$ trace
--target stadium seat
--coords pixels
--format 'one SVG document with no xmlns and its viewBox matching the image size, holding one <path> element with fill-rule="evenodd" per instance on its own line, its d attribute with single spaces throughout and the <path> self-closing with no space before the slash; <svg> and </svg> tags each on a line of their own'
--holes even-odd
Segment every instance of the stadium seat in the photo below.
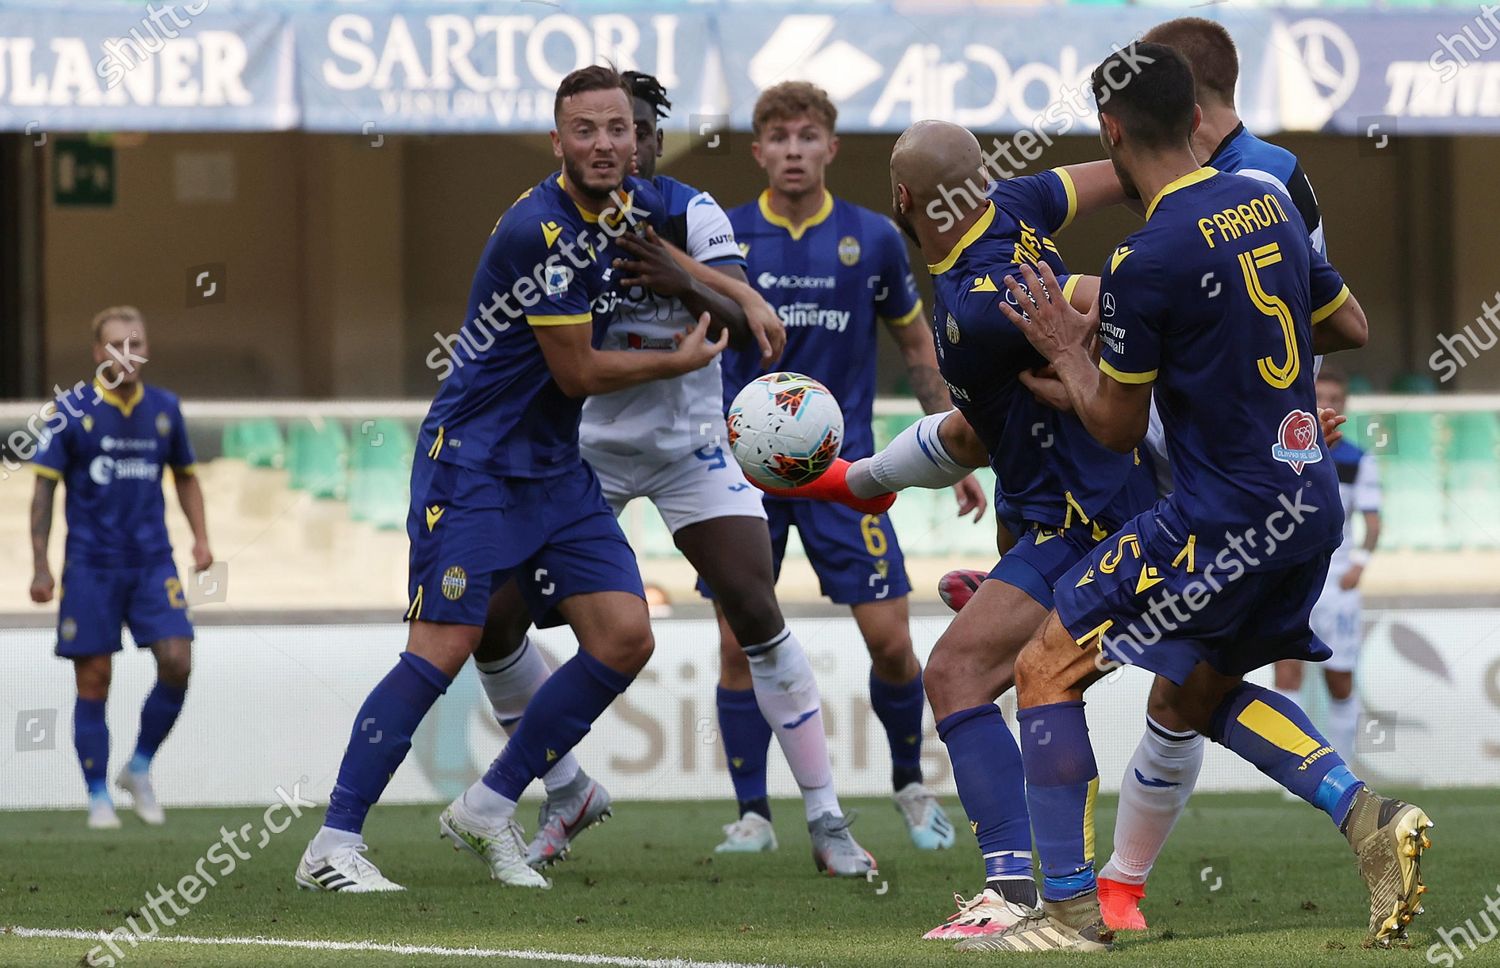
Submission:
<svg viewBox="0 0 1500 968">
<path fill-rule="evenodd" d="M 1500 417 L 1491 412 L 1450 413 L 1447 420 L 1451 436 L 1448 450 L 1447 483 L 1448 499 L 1446 503 L 1448 540 L 1449 546 L 1468 548 L 1500 548 Z"/>
<path fill-rule="evenodd" d="M 1444 431 L 1440 414 L 1408 411 L 1397 413 L 1386 418 L 1393 432 L 1385 451 L 1374 448 L 1380 456 L 1386 509 L 1386 533 L 1392 544 L 1407 548 L 1434 549 L 1450 546 L 1450 537 L 1446 524 L 1443 465 Z"/>
<path fill-rule="evenodd" d="M 379 529 L 400 529 L 405 525 L 409 503 L 410 465 L 415 441 L 407 425 L 399 420 L 384 418 L 361 422 L 350 446 L 348 494 L 350 516 L 353 520 L 366 522 Z"/>
<path fill-rule="evenodd" d="M 229 422 L 224 429 L 222 437 L 222 456 L 242 460 L 252 467 L 281 468 L 285 461 L 285 443 L 280 430 L 275 421 L 269 417 Z"/>
<path fill-rule="evenodd" d="M 297 420 L 291 425 L 287 464 L 290 475 L 290 486 L 295 490 L 307 491 L 314 498 L 343 500 L 347 492 L 346 474 L 349 445 L 342 428 L 337 421 L 320 418 Z"/>
</svg>

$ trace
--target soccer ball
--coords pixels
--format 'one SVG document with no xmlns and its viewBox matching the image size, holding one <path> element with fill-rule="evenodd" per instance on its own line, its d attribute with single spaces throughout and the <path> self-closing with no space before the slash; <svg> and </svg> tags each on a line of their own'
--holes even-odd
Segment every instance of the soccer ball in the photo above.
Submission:
<svg viewBox="0 0 1500 968">
<path fill-rule="evenodd" d="M 778 372 L 759 377 L 744 387 L 735 397 L 727 414 L 729 448 L 747 476 L 768 489 L 787 488 L 810 483 L 826 471 L 840 452 L 844 428 L 843 414 L 836 400 L 824 385 L 804 375 L 790 372 Z"/>
</svg>

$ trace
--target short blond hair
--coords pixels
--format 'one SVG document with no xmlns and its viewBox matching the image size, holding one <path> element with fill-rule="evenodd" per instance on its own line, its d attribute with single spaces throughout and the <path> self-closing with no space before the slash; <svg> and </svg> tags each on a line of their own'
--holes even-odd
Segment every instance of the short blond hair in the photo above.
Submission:
<svg viewBox="0 0 1500 968">
<path fill-rule="evenodd" d="M 106 308 L 97 314 L 92 320 L 92 334 L 95 344 L 100 343 L 103 326 L 108 322 L 114 320 L 119 320 L 140 328 L 144 329 L 144 319 L 138 308 L 128 305 L 120 305 Z"/>
<path fill-rule="evenodd" d="M 803 81 L 786 81 L 768 88 L 760 95 L 753 109 L 752 128 L 757 137 L 768 123 L 806 116 L 825 127 L 831 135 L 835 132 L 838 110 L 825 90 L 811 83 Z"/>
</svg>

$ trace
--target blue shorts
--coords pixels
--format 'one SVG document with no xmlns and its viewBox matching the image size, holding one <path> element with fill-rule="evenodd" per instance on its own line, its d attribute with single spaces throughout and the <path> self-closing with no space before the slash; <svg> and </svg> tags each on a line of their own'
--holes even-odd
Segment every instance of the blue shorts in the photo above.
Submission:
<svg viewBox="0 0 1500 968">
<path fill-rule="evenodd" d="M 431 459 L 420 451 L 414 463 L 407 529 L 410 542 L 408 619 L 483 627 L 491 592 L 514 577 L 536 624 L 542 628 L 565 624 L 555 606 L 570 596 L 605 591 L 623 591 L 645 598 L 636 559 L 601 491 L 595 472 L 583 461 L 564 474 L 543 479 L 507 478 Z"/>
<path fill-rule="evenodd" d="M 778 580 L 791 526 L 795 525 L 810 563 L 819 579 L 821 593 L 836 604 L 847 605 L 907 597 L 911 590 L 901 549 L 887 515 L 867 515 L 840 504 L 805 499 L 765 498 L 764 503 L 772 546 L 774 572 Z M 697 588 L 706 598 L 714 597 L 701 578 Z"/>
<path fill-rule="evenodd" d="M 1181 685 L 1197 664 L 1204 661 L 1224 675 L 1239 676 L 1282 659 L 1325 661 L 1333 653 L 1310 631 L 1309 616 L 1322 591 L 1329 561 L 1327 553 L 1266 571 L 1246 572 L 1238 561 L 1226 568 L 1207 565 L 1157 527 L 1152 509 L 1129 522 L 1066 573 L 1057 584 L 1055 608 L 1064 626 L 1080 645 L 1097 647 L 1110 660 L 1142 667 Z"/>
<path fill-rule="evenodd" d="M 168 559 L 151 566 L 123 568 L 98 567 L 70 562 L 64 565 L 59 592 L 58 638 L 56 654 L 65 658 L 108 654 L 122 650 L 121 629 L 126 624 L 139 648 L 170 638 L 194 638 L 194 631 L 188 615 L 184 589 L 172 560 Z"/>
<path fill-rule="evenodd" d="M 1097 544 L 1087 523 L 1064 529 L 1040 525 L 1033 522 L 1022 526 L 1029 528 L 1021 533 L 1015 546 L 1005 553 L 987 578 L 1004 582 L 1026 593 L 1045 609 L 1051 610 L 1054 605 L 1054 587 L 1067 571 L 1092 551 Z"/>
</svg>

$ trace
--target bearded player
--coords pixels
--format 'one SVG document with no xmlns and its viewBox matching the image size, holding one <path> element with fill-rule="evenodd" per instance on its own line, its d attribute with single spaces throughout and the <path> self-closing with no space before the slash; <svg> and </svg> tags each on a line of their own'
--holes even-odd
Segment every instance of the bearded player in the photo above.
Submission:
<svg viewBox="0 0 1500 968">
<path fill-rule="evenodd" d="M 604 497 L 617 515 L 632 498 L 645 497 L 655 505 L 678 547 L 711 589 L 736 639 L 746 645 L 753 691 L 718 700 L 734 714 L 772 725 L 804 798 L 813 855 L 817 869 L 839 876 L 863 876 L 874 860 L 852 837 L 834 788 L 816 681 L 803 649 L 786 625 L 775 598 L 771 546 L 760 496 L 722 447 L 721 374 L 716 362 L 691 373 L 589 398 L 584 405 L 579 437 L 583 455 L 599 477 Z M 623 74 L 633 93 L 637 174 L 650 181 L 663 198 L 668 219 L 662 236 L 718 275 L 721 285 L 770 317 L 765 346 L 743 339 L 737 342 L 769 364 L 785 339 L 779 321 L 745 282 L 744 261 L 728 219 L 713 197 L 655 171 L 663 147 L 658 122 L 671 106 L 666 92 L 651 75 L 628 71 Z M 659 246 L 627 238 L 628 259 L 620 267 L 628 287 L 602 340 L 605 349 L 645 356 L 666 354 L 694 317 L 676 293 L 683 289 L 682 269 Z M 551 675 L 547 663 L 526 634 L 531 618 L 512 584 L 493 595 L 476 664 L 499 721 L 509 730 L 518 729 L 525 706 Z M 538 868 L 564 857 L 577 834 L 611 812 L 609 793 L 580 769 L 572 754 L 563 754 L 542 778 L 548 790 L 527 860 Z M 751 797 L 751 809 L 770 815 L 763 784 Z"/>
<path fill-rule="evenodd" d="M 575 745 L 646 663 L 654 646 L 637 562 L 577 445 L 583 398 L 698 370 L 713 360 L 730 338 L 727 324 L 715 342 L 708 339 L 710 319 L 732 320 L 739 308 L 695 283 L 679 295 L 700 319 L 671 352 L 642 353 L 594 348 L 595 312 L 606 323 L 620 297 L 613 261 L 624 253 L 617 240 L 625 232 L 666 225 L 664 204 L 648 182 L 628 176 L 636 148 L 630 89 L 611 67 L 586 67 L 565 76 L 555 98 L 553 148 L 563 167 L 523 194 L 497 222 L 474 274 L 465 325 L 488 328 L 488 349 L 445 379 L 419 432 L 407 529 L 411 541 L 407 649 L 358 712 L 322 827 L 308 845 L 295 872 L 299 888 L 331 891 L 400 891 L 364 857 L 363 821 L 408 752 L 417 725 L 479 646 L 492 591 L 512 584 L 539 626 L 570 625 L 580 651 L 555 671 L 528 702 L 519 727 L 487 773 L 444 810 L 438 824 L 442 835 L 486 864 L 493 878 L 507 885 L 546 889 L 550 882 L 529 866 L 515 805 L 525 788 Z"/>
</svg>

